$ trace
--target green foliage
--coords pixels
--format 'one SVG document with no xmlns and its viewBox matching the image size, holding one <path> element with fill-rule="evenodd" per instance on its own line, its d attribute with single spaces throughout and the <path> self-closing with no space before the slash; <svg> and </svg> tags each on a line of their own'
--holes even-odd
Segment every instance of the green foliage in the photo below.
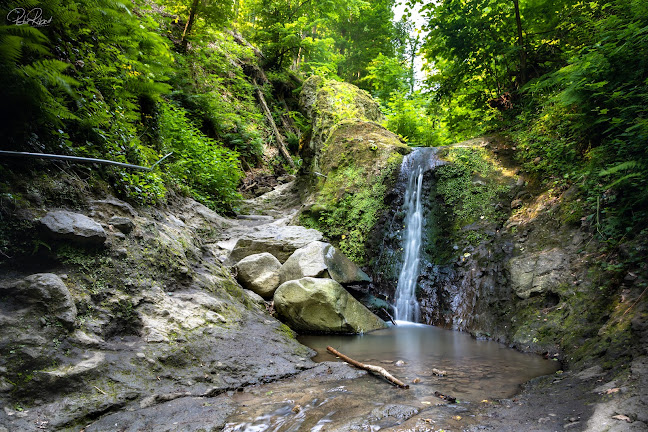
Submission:
<svg viewBox="0 0 648 432">
<path fill-rule="evenodd" d="M 387 120 L 386 127 L 393 132 L 397 134 L 410 145 L 422 147 L 433 146 L 437 146 L 448 143 L 450 141 L 444 132 L 446 131 L 441 128 L 437 119 L 429 115 L 429 99 L 418 92 L 406 97 L 401 91 L 392 93 L 385 109 Z"/>
<path fill-rule="evenodd" d="M 648 71 L 648 63 L 642 53 L 648 53 L 648 11 L 643 3 L 633 0 L 615 0 L 601 3 L 576 4 L 571 7 L 571 13 L 587 31 L 578 34 L 579 40 L 567 51 L 565 64 L 529 83 L 525 92 L 529 105 L 537 114 L 524 113 L 518 117 L 523 127 L 516 134 L 521 140 L 524 153 L 520 155 L 530 169 L 543 174 L 548 173 L 579 181 L 586 199 L 587 219 L 593 222 L 597 219 L 597 231 L 605 238 L 618 237 L 646 219 L 648 162 L 645 149 L 648 127 L 646 103 L 648 92 L 645 78 Z M 531 159 L 541 156 L 542 162 L 534 167 Z"/>
<path fill-rule="evenodd" d="M 395 58 L 386 56 L 381 53 L 367 65 L 367 75 L 360 80 L 368 84 L 372 91 L 373 95 L 383 101 L 387 101 L 392 93 L 402 94 L 408 92 L 408 82 L 409 70 L 402 60 Z"/>
<path fill-rule="evenodd" d="M 248 81 L 241 64 L 254 63 L 254 54 L 250 48 L 239 45 L 227 34 L 211 30 L 204 30 L 200 36 L 196 35 L 194 39 L 197 43 L 188 53 L 175 55 L 179 66 L 172 82 L 176 88 L 175 96 L 190 111 L 192 119 L 206 135 L 212 138 L 221 138 L 227 146 L 237 151 L 248 163 L 255 164 L 261 161 L 263 152 L 263 143 L 271 134 L 256 103 L 254 85 Z"/>
<path fill-rule="evenodd" d="M 185 110 L 165 102 L 161 107 L 159 116 L 161 145 L 164 152 L 169 151 L 174 151 L 174 161 L 166 167 L 169 176 L 169 180 L 188 192 L 199 201 L 213 208 L 231 210 L 236 201 L 240 196 L 235 190 L 242 176 L 237 153 L 224 147 L 219 143 L 205 136 L 188 119 Z"/>
<path fill-rule="evenodd" d="M 504 215 L 494 207 L 499 194 L 507 190 L 506 186 L 500 185 L 489 179 L 494 171 L 493 165 L 488 161 L 486 150 L 481 148 L 451 148 L 447 158 L 451 163 L 437 168 L 436 173 L 438 178 L 437 191 L 441 196 L 445 205 L 451 210 L 455 229 L 459 229 L 467 225 L 481 220 L 492 221 L 499 219 Z M 476 233 L 468 235 L 467 240 L 477 242 L 481 239 L 475 237 Z"/>
<path fill-rule="evenodd" d="M 368 175 L 364 169 L 352 164 L 330 175 L 321 192 L 320 200 L 324 204 L 314 216 L 302 217 L 302 224 L 321 230 L 325 235 L 338 244 L 341 251 L 354 262 L 361 264 L 365 262 L 366 258 L 365 244 L 382 211 L 386 208 L 383 202 L 387 187 L 386 180 L 394 171 L 398 165 L 394 163 L 375 179 Z"/>
<path fill-rule="evenodd" d="M 369 67 L 379 56 L 391 60 L 398 60 L 397 49 L 400 42 L 397 26 L 393 22 L 393 15 L 394 0 L 373 0 L 370 7 L 363 8 L 360 14 L 343 18 L 333 25 L 334 37 L 334 45 L 342 56 L 338 63 L 338 75 L 345 80 L 354 84 L 366 90 L 371 90 L 370 84 L 363 80 L 369 73 Z"/>
<path fill-rule="evenodd" d="M 429 34 L 422 51 L 431 67 L 428 87 L 438 102 L 431 111 L 439 120 L 441 129 L 448 130 L 447 136 L 461 139 L 495 130 L 507 129 L 518 143 L 516 156 L 526 170 L 551 181 L 578 182 L 584 198 L 584 218 L 597 226 L 597 232 L 605 238 L 618 238 L 646 221 L 648 204 L 648 159 L 645 148 L 648 131 L 646 104 L 648 97 L 648 56 L 648 9 L 642 0 L 608 0 L 588 2 L 570 2 L 562 0 L 536 0 L 520 3 L 521 20 L 519 31 L 515 15 L 515 2 L 508 0 L 445 0 L 436 4 L 429 3 L 422 8 L 427 13 Z M 505 92 L 510 92 L 510 104 L 501 112 L 488 107 L 487 102 L 497 105 L 496 98 Z"/>
</svg>

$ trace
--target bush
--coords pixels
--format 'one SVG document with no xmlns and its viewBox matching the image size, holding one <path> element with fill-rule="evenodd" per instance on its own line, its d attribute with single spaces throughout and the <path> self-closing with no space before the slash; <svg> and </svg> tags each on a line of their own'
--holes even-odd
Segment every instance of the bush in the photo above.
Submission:
<svg viewBox="0 0 648 432">
<path fill-rule="evenodd" d="M 170 103 L 166 102 L 161 105 L 159 114 L 160 136 L 162 152 L 173 151 L 173 162 L 166 167 L 168 180 L 189 193 L 196 199 L 211 208 L 230 211 L 240 197 L 236 190 L 243 173 L 239 165 L 238 153 L 226 148 L 220 143 L 207 137 L 202 133 L 189 121 L 185 110 Z"/>
</svg>

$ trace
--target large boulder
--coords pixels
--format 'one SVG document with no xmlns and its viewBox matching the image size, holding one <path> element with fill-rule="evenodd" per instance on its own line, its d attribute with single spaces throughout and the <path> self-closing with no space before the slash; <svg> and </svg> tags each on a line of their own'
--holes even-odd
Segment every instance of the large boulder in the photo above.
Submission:
<svg viewBox="0 0 648 432">
<path fill-rule="evenodd" d="M 46 313 L 55 317 L 67 328 L 73 328 L 77 315 L 77 309 L 68 288 L 60 277 L 54 274 L 48 273 L 42 273 L 29 276 L 23 279 L 17 280 L 5 281 L 0 283 L 0 296 L 10 295 L 13 300 L 19 302 L 24 305 L 32 305 L 42 307 Z"/>
<path fill-rule="evenodd" d="M 103 244 L 106 240 L 107 236 L 102 226 L 94 220 L 82 214 L 59 210 L 50 212 L 40 219 L 40 222 L 50 236 L 58 240 L 64 240 L 71 241 L 80 245 L 89 246 L 95 246 Z"/>
<path fill-rule="evenodd" d="M 370 277 L 355 264 L 331 245 L 331 244 L 319 241 L 315 241 L 302 248 L 295 251 L 286 261 L 279 271 L 280 281 L 281 283 L 306 277 L 325 278 L 330 278 L 342 284 L 361 282 L 371 282 Z"/>
<path fill-rule="evenodd" d="M 246 288 L 267 299 L 271 299 L 280 282 L 279 269 L 281 268 L 281 264 L 277 258 L 268 252 L 248 256 L 237 263 L 237 277 L 240 283 Z"/>
<path fill-rule="evenodd" d="M 362 333 L 387 327 L 384 322 L 351 296 L 340 284 L 331 279 L 305 278 L 286 282 L 279 286 L 274 296 L 274 304 L 277 311 L 291 329 L 300 332 L 331 333 Z"/>
<path fill-rule="evenodd" d="M 321 240 L 323 237 L 322 233 L 314 229 L 310 229 L 300 226 L 283 226 L 267 224 L 262 226 L 254 227 L 253 231 L 244 232 L 234 245 L 228 258 L 227 264 L 233 264 L 248 256 L 260 253 L 267 252 L 273 255 L 281 262 L 285 262 L 294 251 L 312 242 Z"/>
<path fill-rule="evenodd" d="M 565 278 L 567 263 L 567 257 L 561 249 L 554 248 L 549 250 L 529 254 L 525 254 L 511 259 L 506 266 L 509 273 L 511 287 L 517 296 L 522 299 L 527 299 L 533 295 L 541 295 L 560 284 Z"/>
<path fill-rule="evenodd" d="M 303 84 L 300 96 L 300 103 L 307 117 L 311 118 L 312 126 L 312 134 L 303 151 L 303 157 L 310 170 L 319 171 L 319 160 L 321 151 L 334 128 L 343 120 L 357 119 L 372 122 L 381 122 L 384 118 L 378 102 L 372 98 L 369 93 L 351 84 L 332 80 L 326 80 L 320 77 L 313 76 Z"/>
</svg>

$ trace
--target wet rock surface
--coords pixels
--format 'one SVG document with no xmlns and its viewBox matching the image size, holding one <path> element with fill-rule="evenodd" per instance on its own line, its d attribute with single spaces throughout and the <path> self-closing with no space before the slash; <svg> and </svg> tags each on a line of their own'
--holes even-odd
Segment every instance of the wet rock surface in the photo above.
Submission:
<svg viewBox="0 0 648 432">
<path fill-rule="evenodd" d="M 568 259 L 564 251 L 558 248 L 554 248 L 549 250 L 544 250 L 537 252 L 518 256 L 510 259 L 506 265 L 509 275 L 511 287 L 517 296 L 523 299 L 527 299 L 533 295 L 545 294 L 548 290 L 557 285 L 567 276 L 566 271 L 566 263 Z"/>
<path fill-rule="evenodd" d="M 644 296 L 647 266 L 637 256 L 646 239 L 640 235 L 616 251 L 598 243 L 596 230 L 587 217 L 574 218 L 581 210 L 576 189 L 556 181 L 552 190 L 542 190 L 513 166 L 511 148 L 495 141 L 487 142 L 501 168 L 502 180 L 508 189 L 492 206 L 508 213 L 503 220 L 478 219 L 468 226 L 452 227 L 444 213 L 448 208 L 430 206 L 425 230 L 432 253 L 425 251 L 418 284 L 423 320 L 428 323 L 469 332 L 478 338 L 494 339 L 523 351 L 533 352 L 563 361 L 566 375 L 535 381 L 525 387 L 519 398 L 492 406 L 472 430 L 532 430 L 536 431 L 571 430 L 643 430 L 646 426 L 639 415 L 647 390 L 632 384 L 646 378 L 643 372 L 631 372 L 645 359 L 647 306 Z M 382 248 L 376 248 L 377 258 L 387 265 L 373 267 L 369 273 L 374 280 L 372 293 L 381 298 L 392 298 L 395 275 L 392 269 L 402 263 L 400 230 L 403 217 L 398 211 L 404 192 L 396 188 L 387 197 L 395 206 L 381 223 L 386 234 L 377 236 Z M 585 379 L 575 378 L 577 374 L 593 365 L 603 366 L 598 377 Z M 448 234 L 458 230 L 457 240 L 446 234 L 441 240 L 429 227 L 438 223 Z M 423 193 L 435 200 L 436 177 L 431 175 Z M 590 392 L 616 375 L 625 377 L 602 391 Z"/>
<path fill-rule="evenodd" d="M 69 290 L 63 281 L 58 275 L 50 273 L 43 273 L 29 276 L 23 279 L 0 281 L 0 296 L 13 304 L 18 309 L 13 311 L 19 316 L 26 312 L 18 305 L 30 305 L 34 308 L 41 309 L 42 317 L 49 316 L 55 318 L 65 327 L 73 328 L 77 314 L 77 309 Z M 8 317 L 14 314 L 9 312 Z"/>
<path fill-rule="evenodd" d="M 87 430 L 195 430 L 217 428 L 233 405 L 218 396 L 236 389 L 293 375 L 315 365 L 309 359 L 311 351 L 297 342 L 292 332 L 269 314 L 262 299 L 238 285 L 232 275 L 205 244 L 217 240 L 226 230 L 238 227 L 243 232 L 245 225 L 229 220 L 190 200 L 182 200 L 167 209 L 138 209 L 112 198 L 91 203 L 94 219 L 116 229 L 106 231 L 106 249 L 93 249 L 53 246 L 41 265 L 48 273 L 22 274 L 17 271 L 3 272 L 0 281 L 0 406 L 0 426 L 12 431 L 77 431 L 88 426 Z M 132 227 L 127 236 L 118 228 L 116 221 Z"/>
</svg>

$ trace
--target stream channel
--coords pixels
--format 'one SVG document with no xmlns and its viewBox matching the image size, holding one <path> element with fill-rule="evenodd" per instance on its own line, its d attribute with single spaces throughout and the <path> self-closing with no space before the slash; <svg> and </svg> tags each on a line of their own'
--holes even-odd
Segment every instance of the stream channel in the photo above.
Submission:
<svg viewBox="0 0 648 432">
<path fill-rule="evenodd" d="M 412 322 L 418 319 L 418 303 L 415 295 L 418 276 L 421 244 L 423 173 L 440 164 L 435 149 L 417 149 L 405 158 L 401 171 L 401 181 L 408 182 L 403 207 L 406 214 L 403 241 L 404 257 L 397 288 L 395 309 L 398 325 L 361 335 L 302 335 L 297 340 L 318 352 L 313 359 L 321 365 L 292 379 L 264 385 L 232 395 L 238 404 L 238 410 L 228 418 L 226 432 L 374 431 L 383 429 L 417 431 L 458 430 L 470 423 L 471 410 L 479 404 L 511 397 L 519 391 L 522 383 L 539 376 L 554 373 L 560 364 L 535 355 L 524 354 L 492 341 L 476 340 L 467 334 Z M 409 389 L 396 388 L 383 379 L 357 371 L 341 370 L 339 360 L 325 349 L 328 345 L 357 361 L 382 367 L 397 378 L 410 385 Z M 447 395 L 457 399 L 457 403 L 448 403 Z"/>
</svg>

